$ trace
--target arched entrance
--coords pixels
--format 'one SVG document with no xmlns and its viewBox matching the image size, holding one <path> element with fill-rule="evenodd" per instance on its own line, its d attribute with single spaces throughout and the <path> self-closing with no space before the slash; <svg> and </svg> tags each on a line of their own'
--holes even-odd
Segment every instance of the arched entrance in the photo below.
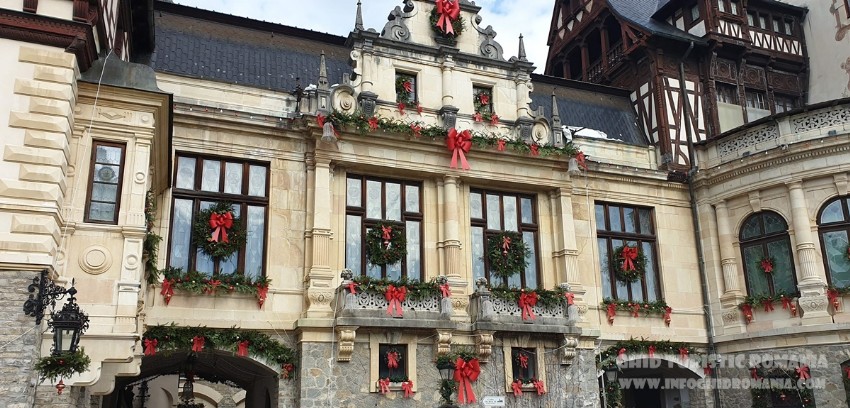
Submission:
<svg viewBox="0 0 850 408">
<path fill-rule="evenodd" d="M 170 407 L 179 402 L 188 380 L 192 385 L 195 402 L 204 404 L 206 408 L 219 408 L 219 403 L 226 396 L 227 403 L 220 407 L 255 408 L 274 407 L 278 405 L 279 376 L 277 372 L 259 361 L 246 357 L 238 357 L 229 352 L 214 350 L 195 353 L 187 351 L 163 352 L 143 357 L 140 376 L 134 377 L 118 378 L 115 391 L 103 399 L 103 408 L 151 408 Z M 147 394 L 144 404 L 139 396 L 141 392 Z M 145 387 L 146 391 L 141 391 L 140 387 Z"/>
<path fill-rule="evenodd" d="M 697 388 L 695 381 L 704 378 L 703 370 L 697 361 L 692 359 L 685 361 L 679 358 L 657 357 L 650 358 L 647 354 L 634 354 L 626 358 L 618 359 L 616 366 L 616 376 L 610 371 L 601 375 L 600 380 L 602 389 L 606 391 L 604 397 L 603 406 L 629 408 L 682 408 L 690 406 L 690 391 Z"/>
</svg>

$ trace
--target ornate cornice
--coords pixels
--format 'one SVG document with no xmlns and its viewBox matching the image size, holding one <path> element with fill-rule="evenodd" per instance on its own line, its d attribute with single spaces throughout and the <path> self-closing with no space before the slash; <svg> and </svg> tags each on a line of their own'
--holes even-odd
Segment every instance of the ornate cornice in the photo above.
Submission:
<svg viewBox="0 0 850 408">
<path fill-rule="evenodd" d="M 97 54 L 92 25 L 33 14 L 4 9 L 0 9 L 0 37 L 20 41 L 62 48 L 76 56 L 80 71 L 85 71 L 90 67 L 93 61 L 97 59 Z"/>
</svg>

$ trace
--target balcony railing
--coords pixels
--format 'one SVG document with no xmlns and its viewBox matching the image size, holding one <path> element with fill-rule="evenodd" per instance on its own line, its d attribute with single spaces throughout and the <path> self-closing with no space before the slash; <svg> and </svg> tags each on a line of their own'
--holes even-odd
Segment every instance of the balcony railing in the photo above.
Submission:
<svg viewBox="0 0 850 408">
<path fill-rule="evenodd" d="M 589 66 L 587 76 L 589 82 L 599 82 L 605 74 L 609 73 L 618 67 L 625 59 L 625 55 L 623 51 L 623 46 L 622 42 L 611 45 L 606 54 L 606 58 L 603 60 L 601 58 Z"/>
<path fill-rule="evenodd" d="M 487 287 L 486 281 L 477 283 L 478 288 L 472 296 L 470 304 L 470 315 L 476 330 L 489 330 L 523 332 L 550 333 L 565 334 L 580 333 L 581 329 L 575 326 L 578 317 L 576 307 L 570 307 L 565 298 L 553 305 L 545 305 L 538 303 L 530 309 L 534 317 L 524 316 L 518 301 L 496 297 Z"/>
</svg>

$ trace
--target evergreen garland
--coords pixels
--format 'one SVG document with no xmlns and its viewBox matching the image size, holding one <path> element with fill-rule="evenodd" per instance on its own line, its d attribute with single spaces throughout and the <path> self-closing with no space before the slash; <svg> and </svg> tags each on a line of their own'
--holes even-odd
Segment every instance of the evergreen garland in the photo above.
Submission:
<svg viewBox="0 0 850 408">
<path fill-rule="evenodd" d="M 367 276 L 356 276 L 351 279 L 356 285 L 356 292 L 361 293 L 385 294 L 389 285 L 396 287 L 407 287 L 406 299 L 418 300 L 441 296 L 441 292 L 438 283 L 434 280 L 423 282 L 413 279 L 407 279 L 405 276 L 398 280 L 394 280 L 374 278 Z"/>
<path fill-rule="evenodd" d="M 216 329 L 204 327 L 180 327 L 173 323 L 169 325 L 149 326 L 143 335 L 143 339 L 157 340 L 156 351 L 174 352 L 190 350 L 193 340 L 197 336 L 204 337 L 204 350 L 221 350 L 236 353 L 240 342 L 249 341 L 249 355 L 261 358 L 270 363 L 275 363 L 279 365 L 286 371 L 285 366 L 289 365 L 290 370 L 294 370 L 296 361 L 294 351 L 268 335 L 257 331 L 234 328 Z"/>
<path fill-rule="evenodd" d="M 432 30 L 441 37 L 450 40 L 455 41 L 457 37 L 461 35 L 464 30 L 465 26 L 465 21 L 463 17 L 459 17 L 451 23 L 454 34 L 445 32 L 439 27 L 437 25 L 439 18 L 436 7 L 432 9 L 429 19 Z"/>
<path fill-rule="evenodd" d="M 54 381 L 58 378 L 67 377 L 76 374 L 82 373 L 87 371 L 91 361 L 89 356 L 87 356 L 82 348 L 73 353 L 64 353 L 57 355 L 51 355 L 40 358 L 35 365 L 35 369 L 39 374 L 41 380 L 47 379 Z"/>
<path fill-rule="evenodd" d="M 489 264 L 489 269 L 492 274 L 501 278 L 509 278 L 517 274 L 523 273 L 527 265 L 526 258 L 530 255 L 530 250 L 523 240 L 522 234 L 518 232 L 508 231 L 503 231 L 498 234 L 489 236 L 487 242 L 487 253 Z M 506 240 L 510 241 L 507 249 L 504 248 Z"/>
<path fill-rule="evenodd" d="M 214 296 L 220 293 L 237 293 L 253 295 L 260 300 L 261 296 L 261 289 L 270 287 L 271 279 L 264 276 L 253 278 L 236 273 L 228 274 L 217 274 L 210 276 L 195 271 L 185 272 L 180 268 L 169 267 L 162 270 L 163 276 L 163 280 L 168 282 L 173 289 L 197 295 L 207 295 Z"/>
<path fill-rule="evenodd" d="M 143 255 L 147 284 L 153 284 L 159 281 L 160 274 L 157 265 L 158 251 L 162 238 L 153 231 L 156 212 L 156 203 L 153 191 L 149 190 L 146 195 L 145 213 L 146 231 L 143 243 Z"/>
<path fill-rule="evenodd" d="M 631 338 L 628 340 L 620 341 L 601 352 L 597 364 L 599 369 L 617 369 L 617 358 L 621 349 L 625 349 L 627 353 L 635 353 L 648 354 L 650 346 L 655 346 L 655 354 L 680 355 L 680 351 L 684 349 L 688 352 L 688 357 L 702 358 L 697 349 L 683 342 L 673 342 L 666 340 L 653 341 L 642 339 L 637 339 Z"/>
<path fill-rule="evenodd" d="M 215 260 L 226 260 L 244 245 L 246 238 L 246 233 L 241 221 L 240 217 L 235 215 L 232 204 L 225 202 L 217 202 L 207 209 L 199 211 L 194 220 L 191 239 L 193 244 L 197 246 L 202 252 Z M 213 214 L 219 214 L 223 215 L 229 213 L 232 215 L 232 226 L 229 228 L 220 227 L 226 232 L 227 242 L 223 239 L 223 234 L 219 237 L 217 242 L 212 240 L 212 235 L 215 229 L 210 226 L 210 219 Z"/>
<path fill-rule="evenodd" d="M 754 386 L 750 388 L 752 400 L 752 408 L 769 408 L 772 406 L 771 393 L 777 392 L 789 399 L 798 403 L 803 407 L 807 407 L 814 406 L 814 394 L 811 388 L 806 386 L 798 381 L 799 377 L 794 367 L 785 368 L 781 367 L 774 367 L 770 368 L 756 368 L 755 374 L 759 379 L 754 381 L 762 381 L 765 386 Z M 793 388 L 774 387 L 777 382 L 771 382 L 770 379 L 781 379 L 795 385 Z"/>
<path fill-rule="evenodd" d="M 504 286 L 489 287 L 492 297 L 508 302 L 515 303 L 519 301 L 520 295 L 524 292 L 535 292 L 538 297 L 537 304 L 545 308 L 549 308 L 556 307 L 566 301 L 565 295 L 567 292 L 564 288 L 557 287 L 552 290 L 540 289 L 529 289 L 511 288 Z"/>
<path fill-rule="evenodd" d="M 629 283 L 637 281 L 641 279 L 645 273 L 647 258 L 640 247 L 637 245 L 634 246 L 624 245 L 615 248 L 611 259 L 612 267 L 618 279 L 624 282 Z M 624 260 L 623 251 L 627 248 L 631 248 L 637 250 L 637 257 L 633 262 L 634 266 L 634 270 L 626 270 L 623 268 Z"/>
<path fill-rule="evenodd" d="M 403 227 L 397 225 L 387 224 L 381 224 L 376 227 L 369 229 L 365 238 L 365 242 L 367 259 L 370 264 L 378 266 L 393 265 L 405 258 L 407 254 L 406 245 L 406 235 Z M 389 241 L 386 244 L 383 238 L 383 228 L 391 228 Z"/>
<path fill-rule="evenodd" d="M 616 305 L 616 310 L 621 311 L 625 311 L 630 313 L 634 312 L 636 306 L 640 308 L 640 313 L 646 316 L 653 314 L 664 314 L 668 305 L 664 300 L 659 300 L 651 302 L 633 302 L 622 300 L 617 300 L 609 298 L 605 298 L 601 304 L 606 308 L 610 304 Z"/>
</svg>

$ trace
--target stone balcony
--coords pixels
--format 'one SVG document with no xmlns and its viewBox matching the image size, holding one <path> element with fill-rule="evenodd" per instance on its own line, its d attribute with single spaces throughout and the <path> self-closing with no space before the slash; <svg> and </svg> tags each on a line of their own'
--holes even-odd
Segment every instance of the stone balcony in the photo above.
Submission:
<svg viewBox="0 0 850 408">
<path fill-rule="evenodd" d="M 578 312 L 577 307 L 568 305 L 565 298 L 556 305 L 544 305 L 539 303 L 531 308 L 534 315 L 533 319 L 523 319 L 522 312 L 518 302 L 497 297 L 484 285 L 479 282 L 476 292 L 472 295 L 470 305 L 470 314 L 474 331 L 509 332 L 526 332 L 571 335 L 579 336 L 582 330 L 575 324 L 578 320 Z"/>
<path fill-rule="evenodd" d="M 401 328 L 455 329 L 455 323 L 451 321 L 452 305 L 450 298 L 444 298 L 439 294 L 416 299 L 409 296 L 401 303 L 401 314 L 393 313 L 387 313 L 390 305 L 384 294 L 379 292 L 359 290 L 352 294 L 348 288 L 349 280 L 343 280 L 343 284 L 338 289 L 336 308 L 336 325 L 341 326 Z"/>
</svg>

